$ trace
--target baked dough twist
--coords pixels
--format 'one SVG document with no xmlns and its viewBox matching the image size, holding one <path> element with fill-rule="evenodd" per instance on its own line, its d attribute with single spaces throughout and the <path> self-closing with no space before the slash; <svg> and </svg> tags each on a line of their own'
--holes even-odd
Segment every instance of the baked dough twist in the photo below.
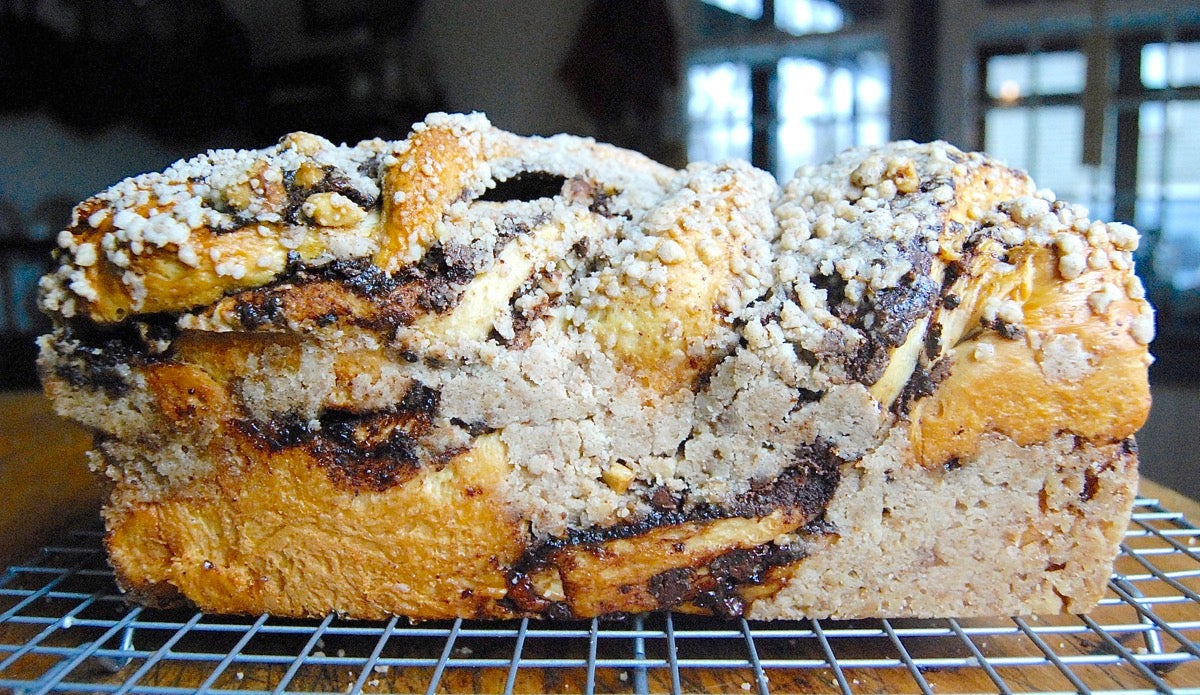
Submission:
<svg viewBox="0 0 1200 695">
<path fill-rule="evenodd" d="M 482 117 L 435 114 L 401 142 L 368 141 L 348 148 L 300 132 L 263 151 L 214 152 L 120 184 L 80 204 L 59 241 L 60 268 L 43 279 L 43 303 L 56 325 L 41 341 L 42 378 L 59 411 L 96 430 L 91 464 L 110 486 L 106 542 L 121 585 L 149 603 L 187 599 L 207 611 L 368 617 L 577 617 L 666 609 L 766 618 L 969 615 L 1085 610 L 1099 598 L 1135 495 L 1137 454 L 1131 438 L 1149 409 L 1146 369 L 1154 319 L 1131 265 L 1138 235 L 1126 225 L 1098 223 L 998 162 L 942 144 L 897 143 L 849 151 L 823 165 L 802 168 L 784 188 L 745 163 L 695 164 L 679 172 L 627 151 L 569 136 L 521 137 L 495 129 Z"/>
</svg>

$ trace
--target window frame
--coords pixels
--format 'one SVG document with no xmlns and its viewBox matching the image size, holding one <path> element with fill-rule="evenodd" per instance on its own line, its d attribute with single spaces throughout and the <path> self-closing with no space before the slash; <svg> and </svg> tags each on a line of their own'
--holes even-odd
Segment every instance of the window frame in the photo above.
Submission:
<svg viewBox="0 0 1200 695">
<path fill-rule="evenodd" d="M 880 21 L 867 19 L 835 32 L 796 36 L 770 29 L 770 40 L 743 40 L 732 43 L 712 44 L 697 47 L 688 53 L 684 68 L 684 75 L 694 66 L 705 66 L 731 62 L 747 66 L 751 73 L 750 146 L 752 164 L 766 171 L 775 172 L 777 165 L 777 132 L 782 122 L 776 100 L 778 89 L 778 65 L 782 59 L 799 58 L 822 62 L 831 70 L 847 65 L 857 65 L 859 56 L 865 53 L 877 53 L 886 57 L 889 74 L 894 82 L 894 56 L 889 49 L 886 28 Z M 688 91 L 685 84 L 682 94 L 682 114 L 685 139 L 689 138 L 692 119 L 687 108 Z M 887 121 L 891 129 L 896 111 L 896 91 L 890 86 L 887 99 Z M 851 123 L 858 126 L 858 115 L 854 113 Z"/>
<path fill-rule="evenodd" d="M 1189 102 L 1200 104 L 1200 85 L 1151 87 L 1142 80 L 1142 64 L 1145 46 L 1160 43 L 1200 43 L 1200 25 L 1195 26 L 1122 29 L 1112 30 L 1109 57 L 1108 91 L 1105 107 L 1104 160 L 1100 171 L 1111 177 L 1112 207 L 1111 219 L 1137 226 L 1144 239 L 1137 253 L 1139 275 L 1143 277 L 1151 300 L 1159 310 L 1159 332 L 1164 341 L 1200 344 L 1200 288 L 1176 289 L 1168 279 L 1155 274 L 1153 261 L 1164 232 L 1163 200 L 1166 181 L 1159 175 L 1160 194 L 1157 220 L 1152 224 L 1137 225 L 1138 205 L 1145 204 L 1146 198 L 1138 196 L 1140 185 L 1139 151 L 1142 131 L 1141 110 L 1145 104 Z M 1028 94 L 1007 102 L 988 93 L 988 65 L 991 58 L 1007 55 L 1034 55 L 1059 51 L 1086 51 L 1083 31 L 1065 31 L 1059 34 L 1038 36 L 1035 43 L 1023 38 L 1011 37 L 981 41 L 976 48 L 977 65 L 975 139 L 981 145 L 986 142 L 988 114 L 994 109 L 1075 106 L 1083 109 L 1084 91 L 1066 94 Z M 1200 226 L 1191 232 L 1200 237 Z"/>
</svg>

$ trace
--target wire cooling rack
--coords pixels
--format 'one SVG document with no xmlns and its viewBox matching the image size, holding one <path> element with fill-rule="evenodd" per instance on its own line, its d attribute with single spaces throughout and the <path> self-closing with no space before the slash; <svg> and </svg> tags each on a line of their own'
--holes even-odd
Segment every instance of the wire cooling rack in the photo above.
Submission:
<svg viewBox="0 0 1200 695">
<path fill-rule="evenodd" d="M 151 610 L 127 605 L 116 591 L 96 531 L 77 531 L 59 545 L 43 548 L 34 562 L 9 568 L 0 580 L 0 693 L 86 692 L 91 693 L 473 692 L 834 692 L 1200 692 L 1200 531 L 1180 514 L 1164 509 L 1156 500 L 1140 499 L 1104 599 L 1092 614 L 983 620 L 906 620 L 747 622 L 664 615 L 572 623 L 458 621 L 441 623 L 318 621 L 216 617 L 189 612 Z"/>
</svg>

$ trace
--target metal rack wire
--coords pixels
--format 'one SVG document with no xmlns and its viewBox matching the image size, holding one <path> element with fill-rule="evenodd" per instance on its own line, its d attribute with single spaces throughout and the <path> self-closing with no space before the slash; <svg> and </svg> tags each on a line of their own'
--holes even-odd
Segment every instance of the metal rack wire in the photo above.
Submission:
<svg viewBox="0 0 1200 695">
<path fill-rule="evenodd" d="M 117 594 L 95 530 L 76 531 L 64 544 L 44 548 L 33 563 L 8 568 L 0 580 L 0 693 L 88 692 L 93 693 L 475 692 L 843 692 L 1200 692 L 1200 529 L 1150 498 L 1138 503 L 1104 600 L 1090 615 L 976 620 L 910 620 L 735 622 L 667 615 L 638 616 L 627 620 L 568 623 L 455 621 L 446 623 L 358 622 L 329 618 L 319 621 L 233 618 L 131 607 Z"/>
</svg>

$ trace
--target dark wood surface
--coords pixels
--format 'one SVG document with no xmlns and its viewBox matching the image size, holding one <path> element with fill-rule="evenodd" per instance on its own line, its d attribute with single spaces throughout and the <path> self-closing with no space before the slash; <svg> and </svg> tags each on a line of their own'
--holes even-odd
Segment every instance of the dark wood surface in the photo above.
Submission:
<svg viewBox="0 0 1200 695">
<path fill-rule="evenodd" d="M 41 392 L 29 391 L 0 392 L 0 488 L 5 498 L 0 507 L 0 566 L 7 566 L 11 561 L 37 547 L 59 530 L 87 515 L 94 515 L 99 506 L 100 490 L 86 467 L 84 453 L 90 446 L 91 436 L 81 428 L 55 415 Z"/>
</svg>

